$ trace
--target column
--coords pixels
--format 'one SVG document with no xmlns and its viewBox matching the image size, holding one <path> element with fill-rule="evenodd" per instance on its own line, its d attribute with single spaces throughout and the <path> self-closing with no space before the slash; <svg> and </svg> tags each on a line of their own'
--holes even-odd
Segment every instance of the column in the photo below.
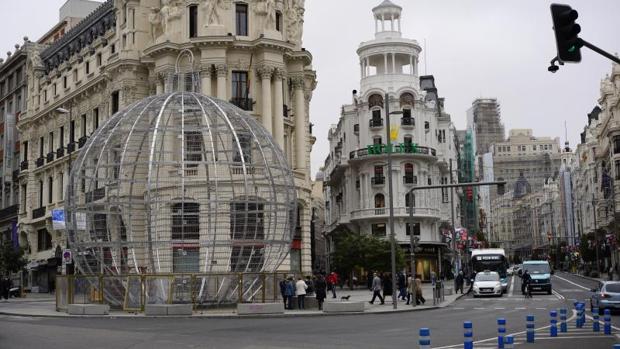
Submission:
<svg viewBox="0 0 620 349">
<path fill-rule="evenodd" d="M 283 105 L 284 107 L 283 98 L 283 85 L 284 71 L 280 69 L 276 69 L 274 72 L 274 97 L 273 120 L 273 132 L 274 138 L 278 145 L 284 150 L 285 148 L 284 138 Z"/>
<path fill-rule="evenodd" d="M 265 128 L 269 133 L 273 135 L 272 125 L 271 86 L 271 77 L 273 72 L 273 68 L 269 66 L 262 66 L 257 69 L 257 72 L 261 79 L 262 111 L 262 123 Z"/>
<path fill-rule="evenodd" d="M 156 82 L 155 80 L 156 88 L 156 93 L 157 95 L 165 93 L 164 92 L 164 84 L 160 74 L 156 74 Z M 100 121 L 101 123 L 101 120 Z"/>
<path fill-rule="evenodd" d="M 217 98 L 224 100 L 227 100 L 227 81 L 228 69 L 226 65 L 225 64 L 221 64 L 216 66 L 217 82 Z"/>
<path fill-rule="evenodd" d="M 363 60 L 360 60 L 360 77 L 363 78 L 364 78 L 364 65 Z"/>
<path fill-rule="evenodd" d="M 398 32 L 401 32 L 401 19 L 399 16 L 398 21 Z"/>
<path fill-rule="evenodd" d="M 388 74 L 388 60 L 386 52 L 384 55 L 384 74 Z"/>
<path fill-rule="evenodd" d="M 394 74 L 396 73 L 395 58 L 395 53 L 392 53 L 392 73 Z"/>
<path fill-rule="evenodd" d="M 391 31 L 394 31 L 395 27 L 394 29 L 394 15 L 392 14 L 390 18 L 391 18 Z"/>
<path fill-rule="evenodd" d="M 381 23 L 382 31 L 385 31 L 385 18 L 383 14 L 382 13 L 381 19 Z"/>
<path fill-rule="evenodd" d="M 203 95 L 209 96 L 212 94 L 211 87 L 211 79 L 212 75 L 211 68 L 209 67 L 205 67 L 201 72 L 201 91 Z"/>
<path fill-rule="evenodd" d="M 410 73 L 411 75 L 415 75 L 415 72 L 413 60 L 413 55 L 411 55 L 409 56 L 410 60 Z"/>
<path fill-rule="evenodd" d="M 304 81 L 303 76 L 294 77 L 293 81 L 295 104 L 295 146 L 295 168 L 302 171 L 305 170 L 306 144 L 306 134 L 305 111 Z"/>
<path fill-rule="evenodd" d="M 375 33 L 379 32 L 378 31 L 378 20 L 379 19 L 375 18 Z"/>
</svg>

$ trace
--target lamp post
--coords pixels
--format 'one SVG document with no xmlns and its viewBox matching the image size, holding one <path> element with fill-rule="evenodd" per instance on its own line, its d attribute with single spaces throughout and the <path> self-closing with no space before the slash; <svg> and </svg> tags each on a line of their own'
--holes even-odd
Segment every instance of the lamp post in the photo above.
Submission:
<svg viewBox="0 0 620 349">
<path fill-rule="evenodd" d="M 390 123 L 390 115 L 395 115 L 402 114 L 402 111 L 397 111 L 390 113 L 389 108 L 389 93 L 385 93 L 385 100 L 386 125 L 387 157 L 388 187 L 389 199 L 388 203 L 389 213 L 388 223 L 390 231 L 391 262 L 392 286 L 392 297 L 393 309 L 397 309 L 397 302 L 396 291 L 397 287 L 396 272 L 396 262 L 395 258 L 396 251 L 396 247 L 394 227 L 393 193 L 392 168 L 392 157 L 391 159 L 392 145 Z"/>
<path fill-rule="evenodd" d="M 594 195 L 593 193 L 592 198 L 593 215 L 594 231 L 595 244 L 596 262 L 596 269 L 600 278 L 600 270 L 599 253 L 598 234 L 597 229 L 596 204 Z"/>
</svg>

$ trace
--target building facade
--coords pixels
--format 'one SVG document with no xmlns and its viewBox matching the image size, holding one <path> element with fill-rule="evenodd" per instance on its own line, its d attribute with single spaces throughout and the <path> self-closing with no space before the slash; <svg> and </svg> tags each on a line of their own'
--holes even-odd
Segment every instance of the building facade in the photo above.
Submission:
<svg viewBox="0 0 620 349">
<path fill-rule="evenodd" d="M 203 94 L 231 102 L 255 116 L 272 135 L 283 150 L 294 173 L 299 205 L 297 224 L 290 257 L 281 267 L 285 269 L 311 271 L 310 240 L 311 202 L 310 153 L 314 142 L 309 121 L 309 103 L 316 84 L 315 72 L 311 69 L 312 55 L 302 47 L 304 0 L 262 1 L 107 0 L 74 27 L 66 31 L 60 39 L 40 50 L 27 63 L 28 84 L 27 114 L 18 123 L 22 136 L 22 158 L 28 168 L 19 175 L 21 197 L 19 230 L 33 247 L 29 256 L 33 270 L 44 263 L 56 249 L 67 247 L 64 230 L 54 229 L 51 217 L 52 209 L 63 209 L 66 183 L 74 161 L 86 141 L 111 115 L 146 96 L 171 91 L 167 82 L 176 70 L 199 72 Z M 180 52 L 190 50 L 195 60 L 177 62 Z M 32 285 L 37 283 L 33 275 Z"/>
<path fill-rule="evenodd" d="M 418 72 L 418 58 L 422 49 L 415 40 L 403 38 L 401 32 L 401 7 L 387 0 L 372 10 L 375 23 L 375 39 L 361 43 L 357 51 L 361 69 L 360 91 L 354 91 L 352 104 L 343 105 L 337 126 L 333 125 L 329 131 L 330 153 L 325 162 L 326 233 L 332 235 L 344 232 L 351 232 L 388 238 L 390 233 L 387 204 L 391 194 L 388 189 L 388 176 L 392 176 L 393 188 L 394 226 L 396 241 L 408 252 L 410 248 L 410 233 L 420 238 L 421 253 L 416 253 L 416 270 L 427 280 L 431 271 L 439 272 L 439 261 L 445 258 L 448 251 L 444 233 L 449 232 L 451 213 L 455 205 L 451 206 L 449 190 L 420 190 L 409 196 L 408 191 L 416 186 L 450 183 L 450 162 L 456 160 L 455 131 L 450 116 L 443 112 L 439 115 L 434 104 L 425 104 L 425 94 L 420 88 Z M 386 139 L 386 113 L 388 109 L 398 113 L 391 116 L 391 139 Z M 387 152 L 391 152 L 392 170 L 387 169 Z M 412 226 L 409 221 L 409 210 L 413 210 L 414 222 Z"/>
<path fill-rule="evenodd" d="M 501 119 L 501 112 L 499 103 L 496 98 L 481 98 L 473 100 L 471 108 L 467 112 L 467 128 L 474 130 L 476 146 L 476 151 L 477 155 L 481 155 L 490 152 L 493 144 L 504 142 L 505 138 L 505 129 Z"/>
</svg>

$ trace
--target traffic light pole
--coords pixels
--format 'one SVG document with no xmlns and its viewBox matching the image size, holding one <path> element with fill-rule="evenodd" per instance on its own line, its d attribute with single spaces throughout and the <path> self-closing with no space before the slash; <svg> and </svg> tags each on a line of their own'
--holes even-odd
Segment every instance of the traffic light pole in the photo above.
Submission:
<svg viewBox="0 0 620 349">
<path fill-rule="evenodd" d="M 617 57 L 611 54 L 592 44 L 582 39 L 579 39 L 578 43 L 580 46 L 584 46 L 605 57 L 615 62 L 616 63 L 620 64 L 620 58 Z"/>
</svg>

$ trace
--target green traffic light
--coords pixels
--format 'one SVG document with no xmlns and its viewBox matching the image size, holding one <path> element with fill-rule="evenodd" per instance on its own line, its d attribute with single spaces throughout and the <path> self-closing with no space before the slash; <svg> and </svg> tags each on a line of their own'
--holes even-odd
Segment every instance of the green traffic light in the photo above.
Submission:
<svg viewBox="0 0 620 349">
<path fill-rule="evenodd" d="M 572 45 L 574 46 L 571 46 L 568 50 L 568 52 L 572 53 L 575 52 L 576 48 L 576 46 Z"/>
</svg>

